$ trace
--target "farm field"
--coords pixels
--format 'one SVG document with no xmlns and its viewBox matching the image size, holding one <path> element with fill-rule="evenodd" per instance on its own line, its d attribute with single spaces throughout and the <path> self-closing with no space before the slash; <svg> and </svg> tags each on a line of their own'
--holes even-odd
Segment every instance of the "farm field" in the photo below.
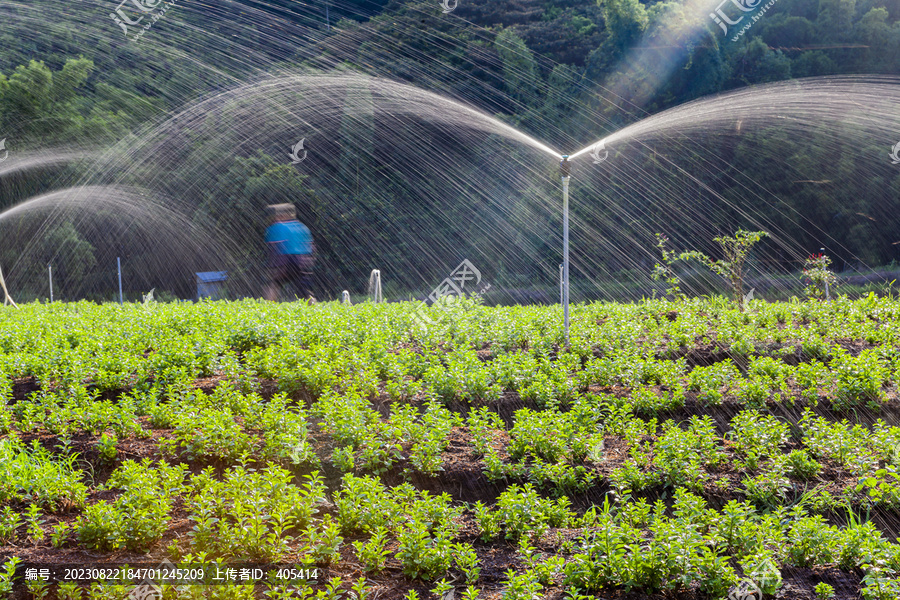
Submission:
<svg viewBox="0 0 900 600">
<path fill-rule="evenodd" d="M 221 302 L 140 305 L 32 304 L 0 313 L 0 598 L 122 599 L 134 596 L 134 580 L 46 582 L 23 577 L 25 566 L 120 567 L 131 565 L 290 566 L 303 576 L 244 583 L 197 585 L 161 584 L 163 598 L 256 598 L 711 599 L 758 600 L 762 598 L 894 600 L 900 596 L 900 398 L 900 301 L 871 295 L 858 301 L 751 303 L 744 313 L 720 299 L 581 304 L 573 309 L 570 348 L 564 348 L 560 307 L 486 307 L 469 300 L 423 309 L 415 303 L 376 304 Z"/>
</svg>

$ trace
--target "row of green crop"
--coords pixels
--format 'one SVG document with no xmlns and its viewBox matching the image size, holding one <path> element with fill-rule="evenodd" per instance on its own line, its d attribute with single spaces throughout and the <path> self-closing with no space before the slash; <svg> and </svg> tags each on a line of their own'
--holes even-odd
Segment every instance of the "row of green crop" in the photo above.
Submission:
<svg viewBox="0 0 900 600">
<path fill-rule="evenodd" d="M 381 572 L 390 560 L 396 560 L 407 576 L 431 581 L 452 578 L 474 588 L 480 580 L 481 560 L 474 545 L 459 538 L 461 518 L 471 514 L 484 541 L 504 538 L 516 541 L 526 570 L 508 575 L 507 589 L 514 598 L 518 587 L 535 590 L 558 584 L 578 595 L 616 588 L 679 592 L 697 586 L 711 598 L 723 598 L 745 577 L 769 595 L 782 587 L 782 568 L 833 565 L 846 570 L 861 568 L 864 573 L 863 597 L 872 600 L 894 599 L 900 588 L 893 576 L 900 570 L 900 547 L 885 540 L 872 523 L 854 522 L 843 528 L 833 527 L 800 506 L 761 513 L 748 503 L 733 501 L 719 511 L 708 508 L 702 498 L 680 489 L 669 512 L 661 500 L 652 505 L 641 500 L 616 507 L 607 502 L 578 517 L 565 499 L 545 500 L 529 486 L 511 486 L 491 509 L 479 503 L 470 507 L 454 506 L 447 495 L 433 496 L 405 484 L 389 490 L 375 479 L 346 476 L 341 490 L 335 496 L 335 516 L 312 521 L 321 487 L 314 478 L 303 488 L 291 485 L 282 471 L 255 473 L 239 468 L 228 471 L 221 482 L 205 472 L 184 483 L 183 474 L 164 468 L 158 471 L 145 464 L 129 463 L 116 472 L 116 485 L 128 484 L 127 492 L 110 508 L 106 529 L 129 535 L 157 525 L 160 514 L 152 515 L 148 505 L 161 503 L 181 485 L 193 520 L 192 551 L 178 558 L 185 563 L 205 563 L 211 556 L 275 559 L 289 553 L 291 545 L 302 543 L 305 565 L 326 565 L 336 557 L 347 535 L 360 538 L 353 545 L 357 561 L 369 575 Z M 529 543 L 559 528 L 580 530 L 578 537 L 556 544 L 553 554 L 540 553 Z M 99 524 L 84 516 L 77 525 L 78 534 L 96 535 Z M 153 489 L 162 499 L 149 499 Z M 731 566 L 738 563 L 741 575 Z"/>
<path fill-rule="evenodd" d="M 165 533 L 174 503 L 180 498 L 195 524 L 190 551 L 204 556 L 276 558 L 301 544 L 316 565 L 334 560 L 347 535 L 358 535 L 356 557 L 373 571 L 396 559 L 408 576 L 435 579 L 446 575 L 477 584 L 479 566 L 475 548 L 458 537 L 460 519 L 474 518 L 484 538 L 534 538 L 552 527 L 585 527 L 582 547 L 561 548 L 558 560 L 523 546 L 524 572 L 509 574 L 510 599 L 556 581 L 581 594 L 612 586 L 666 590 L 700 584 L 710 594 L 735 581 L 726 558 L 752 559 L 713 539 L 690 537 L 673 559 L 663 537 L 681 529 L 654 517 L 620 531 L 623 543 L 648 561 L 644 566 L 624 557 L 617 573 L 598 572 L 591 524 L 571 511 L 564 494 L 601 483 L 597 468 L 605 460 L 604 443 L 614 437 L 626 441 L 628 457 L 605 481 L 618 493 L 621 513 L 641 505 L 628 496 L 663 486 L 706 493 L 711 486 L 745 499 L 767 528 L 769 515 L 782 513 L 802 485 L 814 490 L 803 497 L 805 533 L 792 534 L 782 522 L 782 534 L 802 546 L 818 531 L 826 548 L 803 559 L 783 554 L 784 539 L 765 542 L 762 560 L 786 565 L 851 564 L 865 568 L 867 597 L 891 597 L 897 568 L 892 545 L 853 555 L 847 531 L 825 528 L 815 513 L 872 505 L 894 509 L 900 505 L 896 428 L 831 422 L 808 411 L 795 429 L 761 411 L 769 400 L 817 402 L 824 397 L 839 408 L 876 408 L 893 401 L 899 371 L 895 302 L 871 298 L 859 302 L 755 304 L 749 313 L 738 313 L 716 302 L 651 302 L 630 306 L 597 304 L 575 308 L 572 349 L 562 350 L 557 310 L 531 307 L 488 309 L 465 301 L 437 311 L 427 330 L 418 328 L 409 305 L 345 307 L 210 303 L 195 306 L 99 307 L 86 304 L 0 311 L 0 397 L 11 399 L 14 379 L 34 375 L 42 389 L 0 411 L 2 502 L 29 508 L 0 513 L 0 536 L 23 543 L 44 536 L 40 510 L 82 509 L 74 524 L 53 527 L 52 545 L 73 543 L 100 550 L 148 548 Z M 319 479 L 297 488 L 283 467 L 296 464 L 317 468 L 310 432 L 327 434 L 331 463 L 345 472 L 379 473 L 397 467 L 438 475 L 452 428 L 466 425 L 489 478 L 528 485 L 508 487 L 496 505 L 467 507 L 418 493 L 407 485 L 388 491 L 375 480 L 345 476 L 335 518 L 287 518 L 288 505 L 313 511 L 323 494 Z M 151 436 L 148 427 L 167 431 L 157 445 L 164 456 L 189 460 L 217 459 L 233 467 L 220 479 L 208 471 L 187 479 L 183 465 L 123 463 L 106 485 L 121 491 L 115 499 L 86 505 L 88 482 L 71 451 L 71 435 L 83 431 L 101 436 L 96 447 L 104 460 L 116 460 L 118 439 Z M 735 417 L 726 436 L 718 435 L 708 417 L 681 424 L 644 419 L 680 406 L 691 393 L 708 406 L 732 399 L 748 408 Z M 518 411 L 509 427 L 482 405 L 511 392 L 542 409 Z M 274 379 L 281 391 L 309 396 L 307 408 L 279 395 L 267 401 L 257 394 L 261 379 Z M 57 435 L 57 456 L 15 438 L 44 431 Z M 698 347 L 720 362 L 690 369 L 687 360 L 668 357 Z M 376 525 L 348 525 L 348 519 L 380 496 Z M 853 478 L 845 487 L 821 477 L 824 466 L 841 469 Z M 209 396 L 194 388 L 195 379 L 218 374 L 222 382 Z M 718 473 L 732 463 L 741 485 L 738 489 Z M 386 418 L 376 407 L 386 396 L 393 403 Z M 542 498 L 535 489 L 554 490 L 557 500 Z M 469 404 L 465 418 L 448 409 Z M 804 361 L 794 367 L 781 357 Z"/>
<path fill-rule="evenodd" d="M 415 303 L 354 307 L 331 304 L 312 308 L 251 302 L 115 307 L 84 304 L 48 307 L 29 305 L 20 312 L 3 310 L 0 318 L 0 379 L 35 376 L 40 384 L 50 387 L 89 383 L 104 391 L 251 368 L 254 372 L 288 376 L 284 385 L 301 384 L 316 394 L 344 376 L 397 381 L 411 374 L 422 378 L 430 368 L 443 363 L 446 351 L 455 350 L 454 367 L 468 371 L 476 365 L 470 351 L 487 348 L 495 358 L 525 348 L 530 356 L 497 367 L 487 376 L 474 376 L 463 391 L 476 396 L 494 385 L 509 387 L 558 382 L 554 379 L 592 356 L 652 357 L 696 346 L 716 348 L 732 356 L 753 356 L 786 347 L 822 361 L 841 357 L 837 341 L 852 339 L 872 345 L 897 346 L 897 302 L 874 298 L 856 302 L 756 304 L 751 312 L 740 313 L 713 302 L 650 302 L 634 305 L 593 304 L 574 308 L 571 351 L 558 352 L 562 336 L 558 309 L 537 307 L 484 308 L 472 301 L 432 310 L 434 321 L 426 329 L 417 324 Z M 537 380 L 516 385 L 521 372 L 540 370 Z M 434 372 L 427 379 L 435 386 L 442 386 L 442 375 Z M 316 364 L 336 362 L 327 373 L 315 371 Z M 0 394 L 11 394 L 7 381 Z M 882 356 L 893 365 L 893 356 Z"/>
<path fill-rule="evenodd" d="M 148 427 L 169 431 L 157 444 L 162 455 L 187 460 L 253 461 L 318 468 L 320 459 L 309 439 L 311 429 L 325 434 L 333 451 L 326 458 L 341 471 L 379 474 L 402 465 L 409 471 L 435 475 L 442 470 L 444 453 L 453 427 L 466 426 L 486 474 L 491 480 L 526 481 L 559 494 L 578 492 L 597 485 L 611 485 L 621 496 L 664 487 L 682 487 L 699 492 L 713 488 L 738 493 L 760 506 L 777 507 L 795 496 L 799 487 L 816 488 L 811 498 L 820 512 L 849 504 L 900 508 L 900 429 L 877 422 L 873 427 L 830 421 L 807 410 L 796 427 L 754 408 L 737 413 L 724 436 L 718 434 L 710 417 L 694 417 L 684 424 L 640 418 L 634 398 L 589 394 L 577 397 L 567 409 L 517 410 L 508 429 L 497 414 L 484 407 L 470 411 L 466 419 L 433 401 L 419 408 L 396 402 L 384 418 L 358 390 L 324 393 L 308 411 L 278 394 L 268 401 L 254 393 L 243 393 L 225 381 L 209 395 L 189 387 L 165 401 L 86 401 L 81 395 L 55 405 L 47 398 L 15 404 L 9 430 L 17 434 L 45 430 L 58 434 L 59 461 L 38 445 L 30 449 L 10 438 L 0 444 L 10 475 L 0 485 L 0 501 L 32 501 L 43 507 L 82 506 L 87 495 L 69 448 L 71 428 L 90 421 L 102 460 L 115 460 L 118 437 L 152 435 L 137 418 L 149 414 Z M 627 442 L 628 458 L 603 481 L 596 468 L 605 460 L 604 441 L 616 437 Z M 821 476 L 824 462 L 845 471 L 854 483 L 841 489 L 825 489 L 831 483 Z M 730 479 L 717 473 L 728 464 L 741 476 L 740 487 L 732 490 Z M 801 447 L 788 452 L 792 440 Z"/>
</svg>

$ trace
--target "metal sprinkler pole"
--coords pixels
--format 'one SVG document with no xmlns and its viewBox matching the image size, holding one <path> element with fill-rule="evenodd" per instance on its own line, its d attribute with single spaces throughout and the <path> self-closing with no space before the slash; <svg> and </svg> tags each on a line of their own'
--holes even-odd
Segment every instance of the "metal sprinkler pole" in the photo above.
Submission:
<svg viewBox="0 0 900 600">
<path fill-rule="evenodd" d="M 49 289 L 50 293 L 50 302 L 52 303 L 54 300 L 53 288 L 52 269 L 52 265 L 48 264 Z"/>
<path fill-rule="evenodd" d="M 564 282 L 563 275 L 563 265 L 564 264 L 560 263 L 559 268 L 559 300 L 561 307 L 563 303 L 563 291 L 564 287 L 563 282 Z"/>
<path fill-rule="evenodd" d="M 826 300 L 830 302 L 830 295 L 829 284 L 826 276 L 825 280 L 826 294 Z M 825 248 L 820 248 L 820 251 L 824 257 Z"/>
<path fill-rule="evenodd" d="M 118 274 L 119 292 L 119 299 L 120 305 L 123 304 L 122 280 L 121 263 L 120 257 L 117 257 Z"/>
<path fill-rule="evenodd" d="M 569 194 L 570 164 L 568 160 L 568 155 L 563 155 L 560 164 L 560 168 L 563 191 L 563 303 L 564 324 L 565 336 L 565 344 L 568 349 L 570 340 L 569 335 L 569 329 L 570 325 L 569 318 L 569 208 Z"/>
</svg>

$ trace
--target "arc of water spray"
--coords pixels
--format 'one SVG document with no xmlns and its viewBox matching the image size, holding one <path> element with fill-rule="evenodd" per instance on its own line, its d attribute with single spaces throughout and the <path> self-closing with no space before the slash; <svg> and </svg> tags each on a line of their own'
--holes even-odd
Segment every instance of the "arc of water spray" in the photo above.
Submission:
<svg viewBox="0 0 900 600">
<path fill-rule="evenodd" d="M 17 305 L 13 300 L 10 295 L 8 291 L 2 271 L 2 268 L 0 268 L 0 286 L 5 294 L 4 306 L 10 304 L 17 309 L 20 309 Z"/>
</svg>

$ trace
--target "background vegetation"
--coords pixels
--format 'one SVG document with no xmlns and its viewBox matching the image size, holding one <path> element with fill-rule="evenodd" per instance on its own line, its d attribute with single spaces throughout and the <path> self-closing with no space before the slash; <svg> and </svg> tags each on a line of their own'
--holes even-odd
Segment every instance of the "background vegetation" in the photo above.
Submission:
<svg viewBox="0 0 900 600">
<path fill-rule="evenodd" d="M 463 0 L 450 17 L 441 14 L 439 2 L 329 2 L 329 23 L 325 21 L 325 3 L 265 2 L 178 3 L 138 42 L 128 42 L 107 16 L 108 3 L 37 0 L 26 5 L 0 1 L 0 136 L 14 152 L 51 148 L 95 148 L 138 135 L 193 101 L 272 71 L 347 69 L 408 82 L 470 103 L 560 148 L 580 148 L 641 117 L 698 98 L 750 85 L 803 77 L 859 73 L 900 75 L 900 5 L 890 0 L 781 0 L 738 41 L 731 41 L 707 16 L 683 3 L 628 0 Z M 671 203 L 653 205 L 651 214 L 670 223 L 668 234 L 678 247 L 697 237 L 696 227 L 676 208 L 688 202 L 695 212 L 709 216 L 713 235 L 748 226 L 745 214 L 767 212 L 766 200 L 753 197 L 731 175 L 748 172 L 787 207 L 770 219 L 796 246 L 812 252 L 825 245 L 837 269 L 888 264 L 897 259 L 898 212 L 876 198 L 900 193 L 900 177 L 868 177 L 873 155 L 887 162 L 888 140 L 835 148 L 816 139 L 792 139 L 773 127 L 722 140 L 711 134 L 694 151 L 677 153 L 665 169 L 652 153 L 639 166 L 652 188 L 664 191 Z M 263 205 L 292 198 L 322 242 L 320 288 L 333 289 L 336 281 L 365 281 L 373 248 L 380 249 L 379 267 L 389 274 L 409 270 L 411 253 L 402 236 L 384 233 L 384 221 L 398 222 L 397 231 L 416 231 L 419 243 L 458 238 L 461 257 L 489 245 L 490 231 L 475 236 L 464 227 L 471 210 L 464 190 L 440 190 L 442 205 L 454 207 L 438 227 L 422 227 L 430 214 L 400 182 L 379 180 L 380 164 L 362 147 L 354 164 L 358 178 L 392 186 L 388 205 L 373 205 L 371 189 L 349 185 L 327 196 L 328 179 L 304 179 L 285 166 L 283 146 L 274 141 L 269 148 L 239 148 L 221 159 L 199 187 L 191 170 L 171 170 L 168 189 L 191 208 L 193 221 L 200 224 L 245 223 L 231 236 L 251 264 L 259 260 Z M 631 223 L 648 215 L 629 213 L 628 204 L 642 199 L 613 176 L 608 184 L 610 202 L 573 197 L 579 254 L 596 258 L 574 270 L 576 279 L 593 284 L 631 267 L 607 248 L 653 248 L 652 234 Z M 43 270 L 42 261 L 55 258 L 70 295 L 84 295 L 111 277 L 85 281 L 84 272 L 109 250 L 74 221 L 46 240 L 49 254 L 19 265 L 21 294 L 47 295 L 25 273 Z M 499 254 L 484 258 L 512 282 L 553 284 L 558 261 L 556 217 L 524 207 L 518 217 L 537 224 L 517 240 L 518 254 L 549 257 L 534 265 L 518 264 Z M 85 164 L 4 176 L 0 209 L 84 175 Z M 676 171 L 709 156 L 719 156 L 729 168 L 696 174 L 696 188 L 687 190 Z M 439 281 L 447 266 L 424 260 L 413 264 L 421 282 Z M 774 251 L 767 258 L 781 269 L 799 270 L 798 257 Z M 0 264 L 16 263 L 20 248 L 0 247 Z M 721 197 L 748 207 L 742 214 L 723 205 Z M 71 241 L 76 251 L 59 252 L 59 238 Z M 512 196 L 527 191 L 514 185 L 501 191 Z M 644 257 L 640 267 L 652 267 L 652 258 Z M 591 231 L 610 231 L 603 241 Z M 183 295 L 189 288 L 171 284 Z"/>
</svg>

